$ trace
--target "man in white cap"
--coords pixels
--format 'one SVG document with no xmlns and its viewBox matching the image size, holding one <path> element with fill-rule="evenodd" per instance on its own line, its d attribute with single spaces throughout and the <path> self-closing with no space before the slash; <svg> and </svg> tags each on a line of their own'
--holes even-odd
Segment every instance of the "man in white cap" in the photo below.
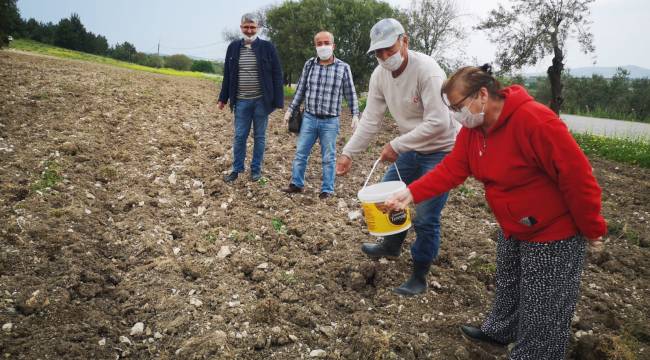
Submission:
<svg viewBox="0 0 650 360">
<path fill-rule="evenodd" d="M 396 19 L 382 19 L 374 25 L 370 33 L 371 43 L 368 53 L 373 53 L 380 64 L 371 75 L 366 107 L 356 129 L 337 160 L 336 175 L 344 175 L 351 169 L 353 156 L 365 150 L 371 140 L 378 132 L 387 108 L 397 123 L 400 135 L 384 145 L 379 160 L 394 163 L 384 175 L 383 181 L 399 180 L 397 167 L 403 181 L 409 184 L 433 169 L 453 147 L 459 127 L 452 119 L 442 100 L 440 90 L 447 76 L 437 63 L 428 55 L 408 50 L 409 39 L 402 26 Z M 437 256 L 440 244 L 440 215 L 447 199 L 447 193 L 419 204 L 413 222 L 417 238 L 411 247 L 413 272 L 410 278 L 394 291 L 402 295 L 415 295 L 424 292 L 427 287 L 426 277 L 433 261 Z M 361 250 L 371 258 L 399 256 L 407 231 L 397 234 L 383 237 L 375 244 L 363 244 Z"/>
</svg>

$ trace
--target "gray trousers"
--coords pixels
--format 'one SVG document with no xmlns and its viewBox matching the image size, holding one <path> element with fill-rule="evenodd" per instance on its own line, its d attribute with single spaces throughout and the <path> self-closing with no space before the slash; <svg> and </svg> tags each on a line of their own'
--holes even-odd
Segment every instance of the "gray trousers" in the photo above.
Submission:
<svg viewBox="0 0 650 360">
<path fill-rule="evenodd" d="M 516 342 L 509 359 L 520 360 L 564 359 L 570 333 L 570 326 L 578 296 L 585 255 L 585 240 L 579 236 L 549 243 L 536 243 L 504 238 L 500 232 L 497 242 L 496 292 L 492 310 L 481 327 L 482 331 L 493 338 L 503 342 Z"/>
</svg>

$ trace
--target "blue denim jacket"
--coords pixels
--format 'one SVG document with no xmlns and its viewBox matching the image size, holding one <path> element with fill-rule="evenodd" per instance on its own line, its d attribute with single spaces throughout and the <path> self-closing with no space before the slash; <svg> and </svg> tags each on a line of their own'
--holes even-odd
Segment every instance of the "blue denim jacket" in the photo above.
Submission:
<svg viewBox="0 0 650 360">
<path fill-rule="evenodd" d="M 273 44 L 268 41 L 257 38 L 251 45 L 256 55 L 260 85 L 262 89 L 263 98 L 266 111 L 270 113 L 277 108 L 282 109 L 284 104 L 283 77 L 281 66 L 276 50 Z M 233 109 L 237 99 L 239 64 L 239 58 L 243 40 L 235 40 L 228 46 L 224 64 L 224 72 L 219 101 L 226 103 L 229 101 L 230 108 Z"/>
</svg>

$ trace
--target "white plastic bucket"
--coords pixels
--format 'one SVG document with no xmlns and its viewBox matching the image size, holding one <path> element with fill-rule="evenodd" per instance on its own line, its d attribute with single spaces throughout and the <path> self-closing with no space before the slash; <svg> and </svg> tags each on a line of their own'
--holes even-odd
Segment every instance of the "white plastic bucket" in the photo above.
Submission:
<svg viewBox="0 0 650 360">
<path fill-rule="evenodd" d="M 393 181 L 383 182 L 368 186 L 366 186 L 379 160 L 377 160 L 374 165 L 363 187 L 358 193 L 358 197 L 362 204 L 363 212 L 367 227 L 370 234 L 377 236 L 387 236 L 405 231 L 411 227 L 411 221 L 410 212 L 408 208 L 398 211 L 389 211 L 383 207 L 383 202 L 392 195 L 406 188 L 406 184 L 402 181 L 398 170 L 399 181 Z"/>
</svg>

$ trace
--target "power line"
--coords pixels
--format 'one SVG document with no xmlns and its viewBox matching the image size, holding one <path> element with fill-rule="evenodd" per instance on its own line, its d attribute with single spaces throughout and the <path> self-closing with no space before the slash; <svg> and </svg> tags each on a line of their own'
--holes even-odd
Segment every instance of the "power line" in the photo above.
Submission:
<svg viewBox="0 0 650 360">
<path fill-rule="evenodd" d="M 219 45 L 226 43 L 226 41 L 221 41 L 219 42 L 202 45 L 189 47 L 173 47 L 164 45 L 159 43 L 157 47 L 163 47 L 170 50 L 190 50 L 204 48 Z"/>
</svg>

